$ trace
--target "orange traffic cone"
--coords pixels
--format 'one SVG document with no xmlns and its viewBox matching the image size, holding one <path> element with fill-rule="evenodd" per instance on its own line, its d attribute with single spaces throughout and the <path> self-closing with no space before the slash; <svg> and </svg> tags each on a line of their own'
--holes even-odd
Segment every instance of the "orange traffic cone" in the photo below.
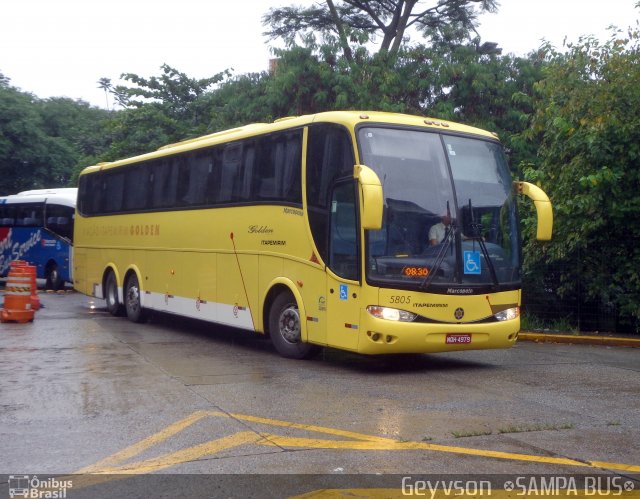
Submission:
<svg viewBox="0 0 640 499">
<path fill-rule="evenodd" d="M 37 271 L 36 267 L 28 262 L 20 260 L 14 260 L 10 265 L 10 269 L 22 269 L 28 271 L 31 278 L 31 308 L 35 311 L 39 310 L 41 307 L 40 299 L 39 298 L 37 288 Z"/>
<path fill-rule="evenodd" d="M 34 320 L 34 311 L 31 305 L 31 277 L 27 271 L 22 268 L 18 267 L 11 269 L 8 275 L 5 290 L 4 307 L 0 312 L 0 322 L 11 322 L 26 323 Z"/>
<path fill-rule="evenodd" d="M 28 265 L 24 268 L 26 268 L 28 272 L 31 279 L 31 293 L 30 297 L 31 307 L 34 311 L 38 311 L 41 307 L 41 303 L 38 295 L 37 282 L 37 268 L 33 265 Z"/>
</svg>

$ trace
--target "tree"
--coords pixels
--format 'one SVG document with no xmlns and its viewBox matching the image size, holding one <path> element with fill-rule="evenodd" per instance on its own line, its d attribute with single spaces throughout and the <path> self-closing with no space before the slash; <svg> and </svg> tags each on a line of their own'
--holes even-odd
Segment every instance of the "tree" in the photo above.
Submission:
<svg viewBox="0 0 640 499">
<path fill-rule="evenodd" d="M 8 78 L 0 76 L 0 193 L 7 194 L 27 189 L 71 186 L 76 171 L 82 166 L 90 165 L 107 147 L 107 136 L 104 129 L 105 121 L 109 114 L 106 110 L 91 107 L 85 102 L 62 98 L 41 99 L 11 86 Z"/>
<path fill-rule="evenodd" d="M 603 44 L 592 38 L 583 38 L 563 55 L 550 50 L 550 62 L 544 79 L 536 85 L 539 100 L 536 104 L 536 112 L 528 136 L 531 141 L 540 143 L 538 163 L 525 171 L 528 180 L 541 184 L 547 191 L 554 205 L 555 218 L 554 239 L 541 251 L 528 251 L 527 273 L 540 277 L 534 286 L 548 289 L 560 300 L 572 300 L 575 296 L 582 308 L 605 310 L 616 314 L 619 320 L 629 325 L 640 322 L 640 169 L 640 32 L 631 29 L 625 38 L 619 31 Z M 542 281 L 546 269 L 556 269 L 546 281 Z"/>
<path fill-rule="evenodd" d="M 26 189 L 64 186 L 68 180 L 66 172 L 72 170 L 73 162 L 68 144 L 46 135 L 43 129 L 44 124 L 36 106 L 37 99 L 30 94 L 24 93 L 13 87 L 5 80 L 0 86 L 0 192 L 10 194 Z"/>
<path fill-rule="evenodd" d="M 132 86 L 121 85 L 112 87 L 110 91 L 116 100 L 124 109 L 114 113 L 108 125 L 111 141 L 109 150 L 102 158 L 110 160 L 150 151 L 166 144 L 209 133 L 208 123 L 210 118 L 207 96 L 213 86 L 221 82 L 230 75 L 229 71 L 220 72 L 211 77 L 202 79 L 191 78 L 166 64 L 161 66 L 162 74 L 158 77 L 145 78 L 132 73 L 122 74 L 121 79 L 131 82 Z"/>
<path fill-rule="evenodd" d="M 263 18 L 263 25 L 270 28 L 264 33 L 272 39 L 282 38 L 292 44 L 299 33 L 319 32 L 327 39 L 337 39 L 347 61 L 353 62 L 353 53 L 350 43 L 363 45 L 377 37 L 381 37 L 379 52 L 389 54 L 392 58 L 397 55 L 412 28 L 426 36 L 438 35 L 453 39 L 463 39 L 476 28 L 478 15 L 482 12 L 493 11 L 497 8 L 497 0 L 433 0 L 426 2 L 419 0 L 345 0 L 335 3 L 331 0 L 326 0 L 324 4 L 317 3 L 310 7 L 284 7 L 271 9 Z"/>
<path fill-rule="evenodd" d="M 105 95 L 106 108 L 110 109 L 108 96 L 113 87 L 111 81 L 111 79 L 105 77 L 98 79 L 98 84 L 99 84 L 98 88 L 102 89 L 104 91 Z"/>
<path fill-rule="evenodd" d="M 134 86 L 129 87 L 122 85 L 116 86 L 111 90 L 119 104 L 126 108 L 140 108 L 143 104 L 151 102 L 159 103 L 174 117 L 195 122 L 198 118 L 193 105 L 210 87 L 222 81 L 231 74 L 228 70 L 220 72 L 211 77 L 202 79 L 191 78 L 166 64 L 161 65 L 162 74 L 158 77 L 145 78 L 132 73 L 121 74 L 121 78 L 132 83 Z"/>
</svg>

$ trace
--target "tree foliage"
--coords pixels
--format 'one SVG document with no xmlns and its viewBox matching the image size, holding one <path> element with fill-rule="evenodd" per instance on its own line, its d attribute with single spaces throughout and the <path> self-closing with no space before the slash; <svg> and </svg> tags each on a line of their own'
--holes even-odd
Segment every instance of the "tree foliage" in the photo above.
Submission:
<svg viewBox="0 0 640 499">
<path fill-rule="evenodd" d="M 272 39 L 283 38 L 291 44 L 296 40 L 297 35 L 319 32 L 327 39 L 338 40 L 344 56 L 351 63 L 353 57 L 351 44 L 362 45 L 377 38 L 381 39 L 380 46 L 380 53 L 386 53 L 394 57 L 405 43 L 411 28 L 425 36 L 439 35 L 457 39 L 463 39 L 476 28 L 478 15 L 482 12 L 493 11 L 497 8 L 497 0 L 433 0 L 425 2 L 420 0 L 344 0 L 340 2 L 328 0 L 309 7 L 301 7 L 291 6 L 271 9 L 263 18 L 263 23 L 268 29 L 265 34 Z"/>
<path fill-rule="evenodd" d="M 70 184 L 77 164 L 83 160 L 87 161 L 99 154 L 104 146 L 101 129 L 106 112 L 89 106 L 85 103 L 68 99 L 57 99 L 41 100 L 30 94 L 11 86 L 8 78 L 2 77 L 0 81 L 0 192 L 4 194 L 14 193 L 25 189 L 66 186 Z"/>
<path fill-rule="evenodd" d="M 632 30 L 624 36 L 619 32 L 604 44 L 592 38 L 583 38 L 566 53 L 551 52 L 544 79 L 536 84 L 538 99 L 529 136 L 531 142 L 539 145 L 539 160 L 536 167 L 529 167 L 526 172 L 528 179 L 543 184 L 554 203 L 555 219 L 554 239 L 543 252 L 534 252 L 529 248 L 529 268 L 535 276 L 544 268 L 562 268 L 563 272 L 555 274 L 542 286 L 556 292 L 565 299 L 579 299 L 583 304 L 610 309 L 629 321 L 638 321 L 640 314 L 640 175 L 640 32 Z"/>
<path fill-rule="evenodd" d="M 230 73 L 226 70 L 208 78 L 198 79 L 190 77 L 167 64 L 162 64 L 160 76 L 143 77 L 133 73 L 126 73 L 120 76 L 131 85 L 111 86 L 107 77 L 99 80 L 100 88 L 105 88 L 113 95 L 114 99 L 123 109 L 113 115 L 108 124 L 108 130 L 111 138 L 109 150 L 104 156 L 107 161 L 136 154 L 144 153 L 164 145 L 207 133 L 209 129 L 207 125 L 210 112 L 206 97 L 213 86 L 224 80 Z"/>
</svg>

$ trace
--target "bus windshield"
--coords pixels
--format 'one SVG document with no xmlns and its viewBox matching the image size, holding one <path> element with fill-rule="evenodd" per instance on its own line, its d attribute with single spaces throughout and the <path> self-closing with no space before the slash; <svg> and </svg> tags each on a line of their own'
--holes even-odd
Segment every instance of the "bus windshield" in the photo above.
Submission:
<svg viewBox="0 0 640 499">
<path fill-rule="evenodd" d="M 367 280 L 382 286 L 427 290 L 431 292 L 462 293 L 482 292 L 486 289 L 516 289 L 520 284 L 520 258 L 516 206 L 510 175 L 500 144 L 496 141 L 410 129 L 363 127 L 358 132 L 361 161 L 376 172 L 382 182 L 385 203 L 382 230 L 367 231 Z"/>
</svg>

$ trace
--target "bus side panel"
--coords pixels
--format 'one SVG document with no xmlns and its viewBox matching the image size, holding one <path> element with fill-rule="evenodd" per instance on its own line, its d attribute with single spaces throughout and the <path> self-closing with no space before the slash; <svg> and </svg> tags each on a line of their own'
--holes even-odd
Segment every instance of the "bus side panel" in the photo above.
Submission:
<svg viewBox="0 0 640 499">
<path fill-rule="evenodd" d="M 300 319 L 306 322 L 306 328 L 307 334 L 306 341 L 321 345 L 327 345 L 327 332 L 328 328 L 327 317 L 326 275 L 323 269 L 317 265 L 290 260 L 284 262 L 284 275 L 290 278 L 296 284 L 304 302 L 303 306 L 306 316 Z"/>
<path fill-rule="evenodd" d="M 54 261 L 63 280 L 71 281 L 69 262 L 70 258 L 70 247 L 69 243 L 54 236 L 47 230 L 36 227 L 1 227 L 0 232 L 0 276 L 6 276 L 9 270 L 11 262 L 17 260 L 23 260 L 37 267 L 37 278 L 44 278 L 48 261 Z"/>
<path fill-rule="evenodd" d="M 217 311 L 218 321 L 225 324 L 246 329 L 255 330 L 258 318 L 256 312 L 258 308 L 258 256 L 237 254 L 222 253 L 217 255 L 218 277 L 217 297 L 218 295 Z"/>
<path fill-rule="evenodd" d="M 81 293 L 89 295 L 92 294 L 88 287 L 87 274 L 87 249 L 75 247 L 73 251 L 74 277 L 74 289 Z"/>
</svg>

